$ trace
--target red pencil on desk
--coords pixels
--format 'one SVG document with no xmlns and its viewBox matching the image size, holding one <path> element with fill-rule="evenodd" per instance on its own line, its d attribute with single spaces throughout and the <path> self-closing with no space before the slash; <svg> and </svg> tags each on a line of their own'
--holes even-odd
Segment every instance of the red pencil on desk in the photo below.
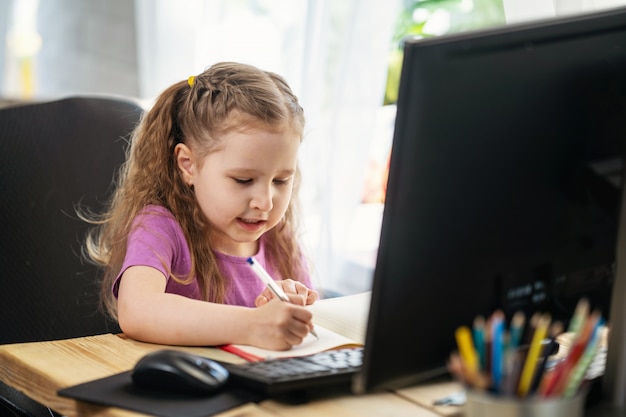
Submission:
<svg viewBox="0 0 626 417">
<path fill-rule="evenodd" d="M 259 362 L 264 360 L 264 358 L 254 355 L 243 350 L 235 346 L 231 345 L 223 345 L 218 348 L 225 351 L 236 355 L 250 362 Z"/>
</svg>

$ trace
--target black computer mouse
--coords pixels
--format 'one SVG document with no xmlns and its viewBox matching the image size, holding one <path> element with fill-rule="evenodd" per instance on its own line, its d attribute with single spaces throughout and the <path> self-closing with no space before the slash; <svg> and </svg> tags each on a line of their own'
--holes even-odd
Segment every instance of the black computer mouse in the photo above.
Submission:
<svg viewBox="0 0 626 417">
<path fill-rule="evenodd" d="M 146 355 L 137 362 L 131 373 L 132 380 L 136 387 L 167 392 L 194 394 L 204 394 L 212 392 L 224 385 L 229 377 L 228 371 L 220 364 L 208 358 L 177 350 L 159 350 Z"/>
</svg>

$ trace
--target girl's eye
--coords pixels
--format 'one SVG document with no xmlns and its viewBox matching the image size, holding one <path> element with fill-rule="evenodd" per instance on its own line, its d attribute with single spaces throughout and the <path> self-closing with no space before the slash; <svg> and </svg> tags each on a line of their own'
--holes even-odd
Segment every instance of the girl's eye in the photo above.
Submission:
<svg viewBox="0 0 626 417">
<path fill-rule="evenodd" d="M 233 177 L 233 180 L 238 184 L 246 185 L 250 184 L 255 180 L 248 178 L 241 178 Z M 275 179 L 274 178 L 273 183 L 277 185 L 285 185 L 289 183 L 291 179 L 292 178 L 285 178 L 283 179 Z"/>
<path fill-rule="evenodd" d="M 289 183 L 290 179 L 291 178 L 286 178 L 288 179 L 274 179 L 273 182 L 278 185 L 285 185 Z"/>
</svg>

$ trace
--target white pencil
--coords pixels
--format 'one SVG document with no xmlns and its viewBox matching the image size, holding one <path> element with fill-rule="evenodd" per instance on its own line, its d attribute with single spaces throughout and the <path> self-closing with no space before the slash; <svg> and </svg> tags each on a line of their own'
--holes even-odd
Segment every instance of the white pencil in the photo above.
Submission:
<svg viewBox="0 0 626 417">
<path fill-rule="evenodd" d="M 252 269 L 262 282 L 271 290 L 273 294 L 281 300 L 285 302 L 289 302 L 289 299 L 283 290 L 262 266 L 252 256 L 246 260 Z M 310 333 L 318 339 L 319 339 L 317 334 L 313 328 Z"/>
</svg>

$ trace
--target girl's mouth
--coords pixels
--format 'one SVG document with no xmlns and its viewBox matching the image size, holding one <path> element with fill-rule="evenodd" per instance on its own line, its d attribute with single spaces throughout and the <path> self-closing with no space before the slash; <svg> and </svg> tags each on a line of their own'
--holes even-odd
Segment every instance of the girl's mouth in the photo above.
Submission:
<svg viewBox="0 0 626 417">
<path fill-rule="evenodd" d="M 255 232 L 263 228 L 267 222 L 264 220 L 252 219 L 238 218 L 238 224 L 245 230 L 251 232 Z"/>
</svg>

